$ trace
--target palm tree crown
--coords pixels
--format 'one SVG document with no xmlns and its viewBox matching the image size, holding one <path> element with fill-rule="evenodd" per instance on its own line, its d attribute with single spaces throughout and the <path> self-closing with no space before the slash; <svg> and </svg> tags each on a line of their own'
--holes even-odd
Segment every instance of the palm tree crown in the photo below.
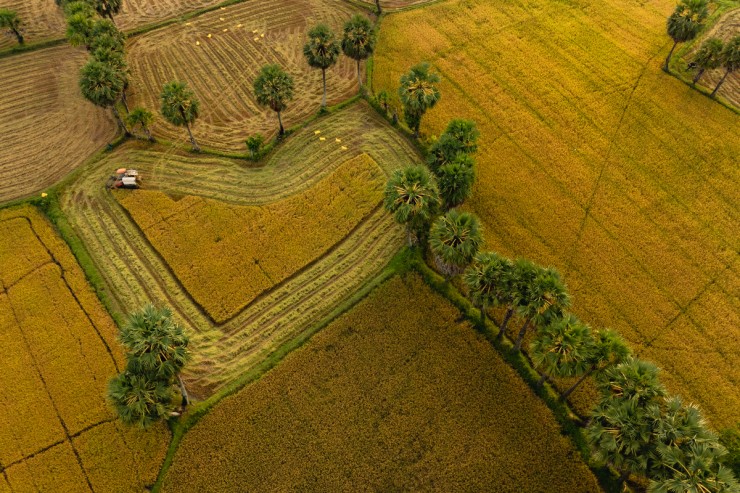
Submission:
<svg viewBox="0 0 740 493">
<path fill-rule="evenodd" d="M 723 48 L 723 41 L 717 38 L 712 38 L 705 41 L 692 59 L 698 70 L 696 75 L 693 80 L 694 84 L 698 81 L 706 70 L 716 69 L 722 65 L 722 60 L 721 55 Z"/>
<path fill-rule="evenodd" d="M 281 136 L 284 132 L 280 114 L 287 107 L 287 103 L 293 98 L 293 89 L 294 91 L 293 79 L 277 65 L 264 65 L 254 82 L 254 89 L 256 98 L 258 103 L 269 107 L 278 114 L 279 124 L 279 132 Z"/>
<path fill-rule="evenodd" d="M 308 41 L 304 46 L 303 51 L 308 63 L 312 67 L 322 69 L 323 91 L 322 107 L 326 107 L 326 69 L 332 66 L 337 62 L 340 52 L 340 46 L 333 33 L 328 26 L 324 24 L 320 24 L 312 28 L 308 33 Z"/>
<path fill-rule="evenodd" d="M 384 194 L 384 207 L 393 214 L 396 221 L 407 226 L 409 245 L 413 242 L 413 233 L 421 233 L 438 209 L 439 203 L 438 190 L 436 182 L 426 168 L 419 166 L 412 166 L 395 171 L 388 182 Z"/>
<path fill-rule="evenodd" d="M 482 242 L 482 229 L 479 219 L 473 214 L 465 212 L 461 213 L 453 209 L 436 220 L 432 226 L 430 234 L 430 246 L 439 267 L 448 277 L 461 272 L 467 265 L 471 263 Z"/>
<path fill-rule="evenodd" d="M 429 109 L 433 108 L 440 99 L 441 95 L 437 85 L 440 81 L 440 76 L 431 71 L 431 65 L 427 62 L 423 62 L 411 68 L 409 72 L 401 77 L 398 92 L 400 100 L 404 107 L 404 116 L 408 125 L 414 132 L 418 136 L 421 119 L 425 112 Z"/>
<path fill-rule="evenodd" d="M 357 67 L 358 83 L 361 88 L 362 85 L 360 74 L 360 61 L 366 59 L 373 53 L 377 38 L 375 29 L 367 17 L 360 14 L 356 14 L 344 25 L 341 47 L 344 54 L 356 61 Z"/>
<path fill-rule="evenodd" d="M 583 375 L 589 369 L 589 362 L 593 348 L 593 336 L 590 327 L 573 315 L 567 315 L 544 326 L 539 330 L 537 336 L 530 346 L 530 355 L 535 367 L 542 367 L 546 374 L 561 377 L 570 377 Z"/>
</svg>

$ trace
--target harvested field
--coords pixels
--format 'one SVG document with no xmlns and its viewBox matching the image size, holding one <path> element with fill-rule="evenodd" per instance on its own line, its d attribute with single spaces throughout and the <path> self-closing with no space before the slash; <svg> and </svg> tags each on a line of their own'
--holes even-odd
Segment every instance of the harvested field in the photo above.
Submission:
<svg viewBox="0 0 740 493">
<path fill-rule="evenodd" d="M 698 40 L 693 43 L 692 48 L 688 53 L 684 55 L 684 59 L 688 62 L 704 40 L 715 37 L 727 41 L 734 36 L 740 35 L 740 8 L 737 8 L 724 14 L 711 29 Z M 740 108 L 740 72 L 736 71 L 727 76 L 727 77 L 717 94 L 727 100 L 737 108 Z M 712 91 L 716 85 L 725 73 L 725 68 L 719 68 L 705 73 L 698 83 Z M 692 78 L 694 73 L 689 74 Z"/>
<path fill-rule="evenodd" d="M 381 8 L 387 11 L 391 11 L 395 10 L 409 7 L 414 6 L 418 6 L 440 0 L 381 0 L 380 2 Z M 365 3 L 374 8 L 376 4 L 375 0 L 359 0 Z"/>
<path fill-rule="evenodd" d="M 307 30 L 318 22 L 325 22 L 337 31 L 357 9 L 340 0 L 292 0 L 284 2 L 269 0 L 256 0 L 208 13 L 183 24 L 174 25 L 145 34 L 132 40 L 128 48 L 132 79 L 131 102 L 159 111 L 162 85 L 174 79 L 186 81 L 201 101 L 200 116 L 193 128 L 194 136 L 204 145 L 224 150 L 246 150 L 244 142 L 249 135 L 259 132 L 267 136 L 275 135 L 278 127 L 276 114 L 268 108 L 258 106 L 253 95 L 253 81 L 262 66 L 271 62 L 279 65 L 294 77 L 295 97 L 283 113 L 283 123 L 289 127 L 319 110 L 322 95 L 321 71 L 309 67 L 302 52 Z M 327 70 L 328 103 L 332 104 L 343 100 L 357 92 L 356 70 L 353 62 L 342 56 L 338 64 Z M 186 142 L 187 136 L 185 129 L 172 126 L 159 118 L 154 127 L 154 133 L 173 141 Z"/>
<path fill-rule="evenodd" d="M 0 108 L 0 133 L 3 137 L 3 144 L 0 148 L 0 203 L 33 194 L 55 183 L 76 167 L 114 136 L 115 130 L 112 115 L 88 102 L 82 97 L 78 85 L 79 71 L 86 59 L 85 51 L 68 47 L 56 47 L 17 55 L 0 59 Z"/>
<path fill-rule="evenodd" d="M 372 293 L 370 297 L 315 335 L 306 345 L 287 356 L 277 368 L 233 396 L 223 400 L 186 434 L 164 479 L 163 491 L 359 491 L 507 491 L 599 492 L 596 481 L 567 438 L 563 437 L 553 415 L 489 344 L 466 323 L 459 322 L 460 313 L 414 275 L 392 279 Z"/>
<path fill-rule="evenodd" d="M 118 191 L 115 195 L 198 304 L 218 323 L 223 323 L 235 315 L 262 293 L 270 289 L 325 254 L 363 220 L 379 208 L 386 179 L 381 169 L 367 155 L 363 154 L 342 164 L 340 168 L 311 188 L 297 195 L 278 201 L 258 206 L 235 205 L 198 196 L 186 196 L 175 201 L 160 191 Z"/>
<path fill-rule="evenodd" d="M 65 34 L 66 25 L 62 9 L 50 0 L 0 0 L 0 7 L 6 7 L 16 11 L 25 24 L 24 38 L 27 43 L 63 38 Z M 124 0 L 122 10 L 114 19 L 120 29 L 127 30 L 158 22 L 170 18 L 182 15 L 188 12 L 219 4 L 224 0 L 159 0 L 155 1 L 147 0 Z M 0 37 L 0 49 L 4 49 L 15 44 L 15 38 L 5 37 Z"/>
<path fill-rule="evenodd" d="M 573 295 L 575 312 L 594 326 L 619 329 L 639 355 L 662 366 L 670 390 L 700 404 L 714 427 L 721 428 L 740 421 L 740 308 L 737 283 L 740 219 L 738 115 L 659 70 L 670 47 L 664 21 L 674 6 L 672 1 L 627 2 L 590 0 L 573 5 L 547 0 L 533 2 L 468 0 L 446 2 L 384 18 L 375 64 L 373 87 L 395 93 L 400 75 L 420 60 L 429 60 L 442 76 L 442 100 L 424 119 L 421 130 L 427 134 L 440 133 L 450 118 L 461 117 L 476 119 L 481 131 L 478 184 L 467 207 L 480 215 L 486 227 L 488 246 L 510 256 L 523 256 L 561 269 Z"/>
<path fill-rule="evenodd" d="M 292 135 L 260 167 L 246 167 L 243 162 L 222 158 L 184 153 L 174 147 L 150 146 L 141 142 L 129 142 L 89 166 L 62 194 L 62 207 L 84 241 L 109 287 L 118 308 L 139 305 L 151 300 L 168 303 L 191 334 L 194 359 L 186 368 L 189 389 L 198 397 L 206 397 L 261 361 L 281 344 L 316 324 L 336 306 L 377 275 L 403 244 L 403 232 L 382 209 L 374 210 L 326 254 L 253 301 L 248 307 L 223 324 L 214 325 L 192 300 L 180 281 L 110 193 L 102 187 L 111 171 L 121 166 L 136 166 L 142 173 L 146 189 L 159 190 L 171 196 L 192 195 L 238 205 L 261 206 L 299 194 L 314 187 L 353 158 L 366 153 L 387 175 L 397 167 L 419 162 L 417 155 L 409 143 L 362 102 L 316 121 Z"/>
<path fill-rule="evenodd" d="M 13 491 L 90 491 L 90 485 L 118 484 L 116 491 L 139 491 L 154 480 L 166 449 L 168 438 L 166 426 L 160 426 L 147 433 L 121 428 L 104 399 L 107 382 L 123 364 L 123 356 L 115 339 L 116 327 L 88 285 L 84 275 L 68 248 L 45 219 L 32 207 L 0 210 L 0 342 L 6 352 L 0 365 L 0 469 Z M 97 463 L 102 455 L 115 455 L 116 459 L 102 469 Z"/>
</svg>

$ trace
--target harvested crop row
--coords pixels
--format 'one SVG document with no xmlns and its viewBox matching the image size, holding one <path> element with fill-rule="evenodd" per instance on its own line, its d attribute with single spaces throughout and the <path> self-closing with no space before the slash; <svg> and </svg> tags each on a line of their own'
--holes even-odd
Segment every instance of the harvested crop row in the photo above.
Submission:
<svg viewBox="0 0 740 493">
<path fill-rule="evenodd" d="M 325 22 L 337 31 L 355 10 L 347 3 L 337 0 L 292 0 L 285 2 L 257 0 L 202 15 L 187 23 L 169 26 L 135 38 L 128 46 L 128 57 L 132 75 L 131 101 L 156 111 L 160 105 L 159 97 L 164 84 L 175 79 L 187 82 L 200 100 L 200 116 L 193 128 L 196 139 L 207 146 L 230 150 L 244 150 L 244 141 L 250 135 L 258 132 L 268 136 L 277 132 L 277 117 L 273 111 L 256 103 L 252 84 L 260 68 L 266 64 L 278 64 L 294 78 L 296 95 L 283 113 L 283 121 L 288 126 L 303 120 L 319 109 L 322 90 L 321 71 L 309 68 L 302 51 L 307 32 L 315 23 Z M 343 56 L 337 65 L 326 72 L 330 104 L 343 100 L 357 91 L 355 65 Z M 154 127 L 155 133 L 176 141 L 184 141 L 187 136 L 184 130 L 158 119 Z"/>
<path fill-rule="evenodd" d="M 365 153 L 387 174 L 399 166 L 411 164 L 418 159 L 413 147 L 364 104 L 358 104 L 316 121 L 293 135 L 259 167 L 248 167 L 228 159 L 184 154 L 174 148 L 129 142 L 92 164 L 64 193 L 61 205 L 87 246 L 115 297 L 118 308 L 122 311 L 150 300 L 166 302 L 192 334 L 195 359 L 187 368 L 187 380 L 197 397 L 207 396 L 261 361 L 282 343 L 308 329 L 380 271 L 402 243 L 402 232 L 382 210 L 377 210 L 364 219 L 354 231 L 308 268 L 254 300 L 247 308 L 220 326 L 215 326 L 192 301 L 179 280 L 109 192 L 102 187 L 111 171 L 121 166 L 135 166 L 143 173 L 145 189 L 160 190 L 172 196 L 197 195 L 206 199 L 215 198 L 225 203 L 258 206 L 305 193 L 342 168 L 343 164 Z"/>
<path fill-rule="evenodd" d="M 242 489 L 252 491 L 357 491 L 359 485 L 370 491 L 544 491 L 591 492 L 600 490 L 593 476 L 561 432 L 551 413 L 490 346 L 469 324 L 459 322 L 460 313 L 445 300 L 431 291 L 416 275 L 392 279 L 283 360 L 274 370 L 233 396 L 223 400 L 186 434 L 164 479 L 163 491 L 192 492 L 209 488 L 219 491 Z"/>
<path fill-rule="evenodd" d="M 428 59 L 442 75 L 442 101 L 426 115 L 422 131 L 439 133 L 450 118 L 461 117 L 476 119 L 481 131 L 478 184 L 469 205 L 483 219 L 490 248 L 558 267 L 564 274 L 574 298 L 576 312 L 593 325 L 617 328 L 643 357 L 659 339 L 669 343 L 691 335 L 699 352 L 655 354 L 655 362 L 677 375 L 670 389 L 703 406 L 713 425 L 720 428 L 740 420 L 739 368 L 734 362 L 739 348 L 719 345 L 725 333 L 740 341 L 732 292 L 721 288 L 713 299 L 734 318 L 688 319 L 684 330 L 674 331 L 673 323 L 708 295 L 708 290 L 734 264 L 738 247 L 740 171 L 735 164 L 740 147 L 730 136 L 738 116 L 659 70 L 668 47 L 664 21 L 672 3 L 590 2 L 587 11 L 546 0 L 541 0 L 537 9 L 511 1 L 494 4 L 477 1 L 452 1 L 386 17 L 375 62 L 374 87 L 394 93 L 401 74 L 418 61 Z M 710 357 L 712 366 L 701 367 L 702 376 L 688 376 L 700 360 Z M 711 396 L 703 382 L 716 382 Z"/>
<path fill-rule="evenodd" d="M 102 485 L 114 481 L 121 486 L 117 491 L 139 490 L 154 479 L 166 449 L 167 431 L 165 426 L 156 427 L 149 435 L 135 430 L 110 432 L 100 426 L 115 419 L 104 399 L 107 380 L 119 370 L 123 357 L 115 339 L 116 328 L 88 284 L 73 255 L 45 218 L 33 208 L 27 207 L 0 210 L 0 342 L 8 353 L 0 362 L 0 410 L 4 418 L 0 422 L 0 463 L 12 491 L 89 491 L 88 480 Z M 93 449 L 93 455 L 112 453 L 117 457 L 105 470 L 98 466 L 79 465 L 77 457 L 87 455 L 86 449 Z"/>
<path fill-rule="evenodd" d="M 114 135 L 114 126 L 108 114 L 83 99 L 78 86 L 79 70 L 85 59 L 85 51 L 68 47 L 56 47 L 0 59 L 0 115 L 0 133 L 3 137 L 3 145 L 0 149 L 0 203 L 32 194 L 53 184 L 81 163 Z"/>
<path fill-rule="evenodd" d="M 435 1 L 437 0 L 380 0 L 380 4 L 381 8 L 387 11 L 391 11 L 408 7 L 414 6 L 418 6 Z M 376 4 L 376 0 L 359 0 L 375 8 Z"/>
<path fill-rule="evenodd" d="M 344 163 L 339 169 L 310 189 L 285 199 L 260 206 L 240 206 L 195 196 L 186 196 L 175 201 L 161 192 L 144 190 L 134 193 L 119 191 L 115 196 L 142 230 L 149 241 L 164 259 L 193 298 L 219 324 L 231 318 L 261 293 L 291 276 L 300 269 L 324 254 L 344 237 L 380 203 L 386 176 L 366 154 Z"/>
<path fill-rule="evenodd" d="M 24 24 L 24 30 L 23 34 L 27 43 L 37 42 L 52 39 L 64 38 L 66 25 L 62 9 L 50 0 L 1 0 L 0 6 L 11 9 L 18 13 Z M 115 21 L 120 29 L 126 30 L 160 21 L 202 8 L 216 5 L 224 0 L 158 0 L 154 2 L 147 0 L 123 0 L 123 5 L 120 13 L 115 16 Z M 0 50 L 15 44 L 15 38 L 5 37 L 0 37 Z"/>
</svg>

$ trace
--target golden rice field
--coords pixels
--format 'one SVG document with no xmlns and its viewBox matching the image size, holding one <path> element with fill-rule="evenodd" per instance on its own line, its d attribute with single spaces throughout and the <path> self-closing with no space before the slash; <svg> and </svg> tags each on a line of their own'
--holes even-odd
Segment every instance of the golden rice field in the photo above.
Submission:
<svg viewBox="0 0 740 493">
<path fill-rule="evenodd" d="M 259 206 L 235 205 L 212 199 L 191 195 L 175 199 L 159 191 L 118 191 L 115 195 L 196 302 L 219 324 L 234 316 L 257 297 L 323 256 L 380 206 L 386 176 L 367 154 L 362 154 L 342 164 L 338 169 L 311 188 L 288 198 Z"/>
<path fill-rule="evenodd" d="M 24 23 L 24 35 L 26 44 L 51 39 L 59 39 L 65 36 L 66 23 L 62 9 L 50 0 L 0 0 L 0 8 L 9 8 L 17 12 Z M 124 0 L 121 12 L 113 18 L 120 29 L 126 30 L 178 16 L 191 11 L 219 4 L 224 0 Z M 0 37 L 0 50 L 15 45 L 15 38 L 5 37 Z"/>
<path fill-rule="evenodd" d="M 179 279 L 110 192 L 103 186 L 112 171 L 122 166 L 136 166 L 143 176 L 145 189 L 129 192 L 133 194 L 148 190 L 158 190 L 172 197 L 190 195 L 234 205 L 259 207 L 285 200 L 320 186 L 322 181 L 366 153 L 387 176 L 397 167 L 419 162 L 417 153 L 407 141 L 364 103 L 357 103 L 333 114 L 316 120 L 294 134 L 259 166 L 224 158 L 181 152 L 178 148 L 130 141 L 87 165 L 65 189 L 61 197 L 62 208 L 89 251 L 110 290 L 115 310 L 124 313 L 149 301 L 162 302 L 172 307 L 177 317 L 190 333 L 194 358 L 185 369 L 188 387 L 197 398 L 207 397 L 260 362 L 282 344 L 316 325 L 338 305 L 379 274 L 403 243 L 403 232 L 382 209 L 375 209 L 364 217 L 350 232 L 323 255 L 257 298 L 245 309 L 222 324 L 214 324 L 196 304 Z M 193 259 L 203 258 L 204 253 L 193 250 Z M 376 180 L 369 176 L 367 185 L 371 190 Z M 328 207 L 332 197 L 322 197 Z"/>
<path fill-rule="evenodd" d="M 558 267 L 567 280 L 577 313 L 594 326 L 618 328 L 641 357 L 657 363 L 670 390 L 700 404 L 714 427 L 722 428 L 740 421 L 740 266 L 738 262 L 740 217 L 738 116 L 659 69 L 670 47 L 664 21 L 675 5 L 672 0 L 629 1 L 595 0 L 567 3 L 548 0 L 518 1 L 453 0 L 390 16 L 383 19 L 372 87 L 395 93 L 400 75 L 415 63 L 427 59 L 442 76 L 442 101 L 425 116 L 421 130 L 428 135 L 440 132 L 452 117 L 476 119 L 481 132 L 478 183 L 468 206 L 483 218 L 489 248 Z"/>
<path fill-rule="evenodd" d="M 418 6 L 435 1 L 436 0 L 381 0 L 380 3 L 382 9 L 386 12 L 409 7 L 414 6 Z M 376 4 L 376 0 L 359 0 L 362 2 L 375 9 Z"/>
<path fill-rule="evenodd" d="M 254 98 L 253 81 L 264 64 L 278 64 L 294 78 L 295 96 L 283 113 L 283 124 L 290 126 L 302 121 L 319 110 L 322 94 L 321 71 L 308 66 L 302 51 L 308 29 L 320 22 L 328 23 L 336 32 L 358 10 L 342 0 L 292 0 L 281 2 L 270 0 L 254 0 L 208 13 L 186 22 L 153 31 L 133 39 L 128 45 L 128 59 L 132 75 L 131 102 L 135 104 L 158 110 L 160 93 L 164 84 L 175 79 L 187 82 L 200 100 L 200 116 L 193 128 L 194 137 L 202 144 L 224 150 L 246 150 L 244 142 L 247 137 L 258 132 L 268 136 L 276 134 L 278 127 L 277 114 L 268 108 L 259 106 Z M 346 99 L 358 91 L 355 64 L 346 57 L 341 57 L 338 64 L 327 70 L 328 103 L 332 104 Z M 187 132 L 159 119 L 154 126 L 155 133 L 173 141 L 187 141 Z"/>
<path fill-rule="evenodd" d="M 715 25 L 697 40 L 692 45 L 692 49 L 684 55 L 684 59 L 688 62 L 704 40 L 715 37 L 728 41 L 732 37 L 740 34 L 740 6 L 722 15 Z M 738 108 L 740 108 L 740 73 L 736 71 L 729 74 L 720 88 L 717 94 L 725 99 Z M 698 84 L 702 85 L 710 90 L 713 90 L 726 71 L 723 67 L 705 72 Z M 689 74 L 693 78 L 694 73 Z"/>
<path fill-rule="evenodd" d="M 209 491 L 390 491 L 542 491 L 575 493 L 599 491 L 598 484 L 547 408 L 481 335 L 477 334 L 467 322 L 460 322 L 460 312 L 413 275 L 392 278 L 364 301 L 329 325 L 258 381 L 222 401 L 186 434 L 164 479 L 163 491 L 184 492 Z"/>
<path fill-rule="evenodd" d="M 4 355 L 0 362 L 0 465 L 3 479 L 1 491 L 8 490 L 16 492 L 37 491 L 138 491 L 155 480 L 169 440 L 169 434 L 164 423 L 147 433 L 125 428 L 117 422 L 104 397 L 108 379 L 118 372 L 123 362 L 121 350 L 115 339 L 116 327 L 89 286 L 73 255 L 45 218 L 34 207 L 24 207 L 0 210 L 0 340 Z"/>
<path fill-rule="evenodd" d="M 87 102 L 82 96 L 78 86 L 79 71 L 87 58 L 84 50 L 63 46 L 24 53 L 0 59 L 0 133 L 3 143 L 0 147 L 0 203 L 33 194 L 57 182 L 113 137 L 116 131 L 111 114 Z"/>
</svg>

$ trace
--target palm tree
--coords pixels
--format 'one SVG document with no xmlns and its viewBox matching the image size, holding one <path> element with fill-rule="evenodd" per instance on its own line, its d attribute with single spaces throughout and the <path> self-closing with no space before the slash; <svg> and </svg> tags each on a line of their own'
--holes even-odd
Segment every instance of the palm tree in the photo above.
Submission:
<svg viewBox="0 0 740 493">
<path fill-rule="evenodd" d="M 156 422 L 167 417 L 172 409 L 171 403 L 172 395 L 171 386 L 163 381 L 149 378 L 145 375 L 141 375 L 126 371 L 114 377 L 109 383 L 108 390 L 108 396 L 121 420 L 128 425 L 137 425 L 144 429 L 148 428 Z"/>
<path fill-rule="evenodd" d="M 197 118 L 199 113 L 199 101 L 193 92 L 187 86 L 184 82 L 172 81 L 164 85 L 161 95 L 161 112 L 165 119 L 174 125 L 179 126 L 186 126 L 189 135 L 193 150 L 197 152 L 201 150 L 200 149 L 191 131 L 191 126 Z"/>
<path fill-rule="evenodd" d="M 674 43 L 665 61 L 664 67 L 664 71 L 668 72 L 669 68 L 669 62 L 676 47 L 679 42 L 686 42 L 694 39 L 703 27 L 703 23 L 708 14 L 707 4 L 707 0 L 681 0 L 667 20 L 667 33 L 673 39 Z"/>
<path fill-rule="evenodd" d="M 119 53 L 123 56 L 125 41 L 125 36 L 115 25 L 112 21 L 105 19 L 98 19 L 93 22 L 89 33 L 87 45 L 90 52 L 93 52 L 100 48 L 107 49 Z"/>
<path fill-rule="evenodd" d="M 332 66 L 337 62 L 340 52 L 340 46 L 333 33 L 327 25 L 323 24 L 319 24 L 308 31 L 308 41 L 304 46 L 303 51 L 308 63 L 312 67 L 322 69 L 323 91 L 322 108 L 326 108 L 327 102 L 326 75 L 326 70 Z"/>
<path fill-rule="evenodd" d="M 343 53 L 356 61 L 359 89 L 362 90 L 362 83 L 360 67 L 361 60 L 365 60 L 373 53 L 376 42 L 376 31 L 368 18 L 360 14 L 355 14 L 345 25 L 343 31 L 343 37 L 341 43 Z"/>
<path fill-rule="evenodd" d="M 518 293 L 520 297 L 517 304 L 519 313 L 525 320 L 515 342 L 514 351 L 520 351 L 524 336 L 532 323 L 536 327 L 560 315 L 564 309 L 570 305 L 570 300 L 565 285 L 556 269 L 549 267 L 543 269 L 539 267 L 534 278 L 521 279 L 527 283 L 519 286 Z"/>
<path fill-rule="evenodd" d="M 722 64 L 725 69 L 725 73 L 720 80 L 712 92 L 710 97 L 714 97 L 728 75 L 736 70 L 740 67 L 740 36 L 734 36 L 727 44 L 722 51 L 721 56 Z"/>
<path fill-rule="evenodd" d="M 431 227 L 430 238 L 430 248 L 435 257 L 435 262 L 442 273 L 449 278 L 462 272 L 473 260 L 482 242 L 482 229 L 479 219 L 473 214 L 465 212 L 461 213 L 454 209 L 438 218 Z"/>
<path fill-rule="evenodd" d="M 582 375 L 580 379 L 559 396 L 561 401 L 567 399 L 572 392 L 589 376 L 595 372 L 598 373 L 611 366 L 619 364 L 625 361 L 631 355 L 631 351 L 629 347 L 619 334 L 610 329 L 602 329 L 597 332 L 593 339 L 593 346 L 589 352 L 588 362 L 589 366 L 586 372 Z"/>
<path fill-rule="evenodd" d="M 150 130 L 150 125 L 153 123 L 154 117 L 153 113 L 141 107 L 136 107 L 128 114 L 127 121 L 133 131 L 137 125 L 141 127 L 150 142 L 156 142 Z"/>
<path fill-rule="evenodd" d="M 281 112 L 286 109 L 288 103 L 293 97 L 293 79 L 277 65 L 266 65 L 261 70 L 254 82 L 254 89 L 256 98 L 258 103 L 269 107 L 277 113 L 279 124 L 279 136 L 283 136 L 285 132 L 281 117 Z"/>
<path fill-rule="evenodd" d="M 487 309 L 491 306 L 507 304 L 510 299 L 509 286 L 513 264 L 508 258 L 501 256 L 494 252 L 478 253 L 475 257 L 474 264 L 466 270 L 463 276 L 463 280 L 467 288 L 472 301 L 481 311 L 481 324 L 484 328 Z M 499 323 L 493 318 L 494 323 L 500 327 Z"/>
<path fill-rule="evenodd" d="M 24 44 L 24 38 L 22 34 L 22 22 L 15 11 L 5 8 L 0 8 L 0 28 L 8 29 L 16 38 L 20 45 Z"/>
<path fill-rule="evenodd" d="M 592 456 L 597 463 L 610 464 L 620 472 L 620 483 L 624 482 L 631 473 L 646 474 L 654 457 L 657 441 L 654 432 L 655 424 L 661 417 L 661 404 L 667 392 L 658 379 L 659 369 L 651 363 L 633 358 L 629 358 L 622 363 L 609 367 L 596 379 L 602 398 L 592 413 L 590 421 L 586 429 L 586 437 L 593 451 Z"/>
<path fill-rule="evenodd" d="M 66 34 L 67 39 L 71 46 L 87 46 L 89 42 L 92 29 L 94 22 L 92 17 L 82 12 L 81 12 L 66 16 L 67 25 Z M 82 2 L 75 2 L 75 4 L 79 4 Z"/>
<path fill-rule="evenodd" d="M 173 320 L 171 311 L 166 308 L 158 308 L 150 304 L 139 311 L 133 313 L 121 331 L 120 340 L 127 349 L 127 371 L 137 375 L 148 375 L 151 379 L 171 383 L 177 379 L 180 386 L 184 406 L 188 404 L 188 397 L 180 372 L 189 358 L 188 346 L 189 339 L 180 325 Z"/>
<path fill-rule="evenodd" d="M 430 168 L 435 174 L 444 165 L 453 161 L 458 158 L 461 154 L 469 156 L 477 151 L 477 142 L 479 135 L 476 125 L 473 121 L 460 119 L 456 119 L 449 122 L 446 129 L 434 143 L 430 147 L 427 161 Z"/>
<path fill-rule="evenodd" d="M 427 62 L 423 62 L 411 68 L 409 72 L 401 77 L 398 92 L 400 100 L 404 108 L 404 117 L 407 124 L 414 133 L 415 138 L 419 136 L 419 130 L 422 118 L 426 111 L 434 107 L 439 100 L 441 95 L 437 85 L 440 81 L 439 75 L 430 71 L 432 66 Z"/>
<path fill-rule="evenodd" d="M 474 154 L 478 150 L 477 142 L 480 134 L 474 121 L 463 119 L 453 119 L 448 124 L 444 133 L 445 134 L 453 138 L 458 144 L 457 151 L 467 154 Z"/>
<path fill-rule="evenodd" d="M 530 355 L 535 368 L 542 367 L 543 373 L 538 385 L 542 385 L 547 377 L 571 377 L 580 376 L 588 372 L 594 338 L 590 328 L 573 315 L 568 315 L 562 318 L 552 321 L 538 330 L 537 336 L 530 346 Z"/>
<path fill-rule="evenodd" d="M 101 107 L 111 109 L 121 129 L 126 136 L 129 133 L 115 105 L 122 97 L 124 82 L 120 74 L 108 65 L 91 59 L 82 69 L 79 84 L 83 96 L 94 104 Z"/>
<path fill-rule="evenodd" d="M 445 209 L 449 209 L 460 205 L 471 195 L 475 176 L 475 163 L 473 159 L 465 154 L 458 154 L 457 158 L 453 161 L 440 167 L 436 173 L 438 179 L 440 194 Z"/>
<path fill-rule="evenodd" d="M 722 60 L 721 55 L 723 48 L 723 41 L 717 38 L 712 38 L 705 41 L 694 56 L 692 61 L 698 70 L 692 82 L 696 84 L 700 79 L 706 70 L 716 69 L 722 65 Z"/>
<path fill-rule="evenodd" d="M 122 0 L 93 0 L 93 5 L 98 14 L 102 17 L 108 17 L 113 23 L 114 21 L 113 15 L 119 13 L 121 9 L 122 4 Z"/>
<path fill-rule="evenodd" d="M 539 269 L 535 264 L 527 259 L 520 258 L 510 264 L 510 269 L 507 276 L 503 277 L 506 282 L 505 288 L 506 298 L 499 304 L 506 305 L 506 310 L 500 326 L 500 331 L 497 337 L 498 341 L 502 339 L 511 318 L 517 310 L 521 300 L 525 297 L 530 285 L 536 277 Z"/>
<path fill-rule="evenodd" d="M 123 82 L 123 88 L 121 96 L 121 100 L 128 115 L 129 109 L 127 102 L 126 92 L 129 86 L 129 72 L 123 52 L 120 52 L 103 46 L 96 48 L 93 52 L 92 58 L 95 60 L 107 65 L 119 75 Z"/>
<path fill-rule="evenodd" d="M 412 166 L 394 171 L 387 184 L 384 194 L 384 207 L 393 214 L 395 221 L 406 226 L 408 243 L 410 247 L 423 235 L 429 223 L 437 211 L 439 206 L 438 188 L 435 180 L 426 168 L 419 166 Z"/>
</svg>

